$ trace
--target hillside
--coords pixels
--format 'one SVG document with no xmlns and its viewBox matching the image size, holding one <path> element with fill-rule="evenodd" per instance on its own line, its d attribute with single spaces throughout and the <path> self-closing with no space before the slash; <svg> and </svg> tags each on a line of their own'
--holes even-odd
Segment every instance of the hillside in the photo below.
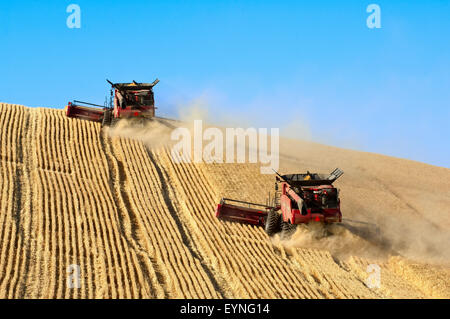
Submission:
<svg viewBox="0 0 450 319">
<path fill-rule="evenodd" d="M 289 242 L 268 237 L 261 228 L 218 221 L 214 215 L 216 205 L 222 196 L 264 202 L 268 191 L 273 189 L 273 175 L 260 175 L 258 164 L 177 164 L 172 161 L 169 148 L 162 145 L 152 146 L 152 139 L 137 133 L 134 139 L 102 131 L 100 124 L 66 118 L 62 110 L 0 104 L 0 298 L 430 298 L 450 298 L 450 209 L 450 170 L 407 160 L 285 139 L 281 143 L 280 171 L 284 173 L 310 171 L 328 172 L 338 166 L 346 172 L 336 184 L 341 190 L 343 215 L 349 219 L 377 223 L 382 233 L 374 235 L 359 226 L 342 227 L 331 237 L 315 239 L 309 230 L 300 229 Z M 367 266 L 373 262 L 381 266 L 381 287 L 372 289 L 366 286 Z M 68 265 L 80 265 L 80 288 L 74 289 L 67 286 Z M 163 134 L 171 125 L 159 127 L 157 135 Z"/>
</svg>

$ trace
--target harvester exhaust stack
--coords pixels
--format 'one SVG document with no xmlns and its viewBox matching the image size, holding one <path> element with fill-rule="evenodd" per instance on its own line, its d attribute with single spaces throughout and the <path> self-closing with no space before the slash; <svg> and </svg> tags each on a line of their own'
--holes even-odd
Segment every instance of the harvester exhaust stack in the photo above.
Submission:
<svg viewBox="0 0 450 319">
<path fill-rule="evenodd" d="M 343 175 L 344 173 L 341 169 L 337 168 L 329 175 L 328 180 L 334 181 L 333 182 Z"/>
</svg>

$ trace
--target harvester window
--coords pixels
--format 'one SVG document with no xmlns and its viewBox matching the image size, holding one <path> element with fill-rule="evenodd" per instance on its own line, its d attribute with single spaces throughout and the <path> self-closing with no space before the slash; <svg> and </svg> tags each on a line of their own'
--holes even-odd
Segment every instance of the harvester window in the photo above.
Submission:
<svg viewBox="0 0 450 319">
<path fill-rule="evenodd" d="M 338 203 L 338 200 L 337 193 L 336 189 L 331 189 L 324 191 L 322 194 L 322 205 L 325 207 L 329 208 L 333 208 L 337 207 Z"/>
<path fill-rule="evenodd" d="M 141 103 L 144 105 L 152 105 L 153 103 L 153 97 L 150 93 L 147 95 L 141 96 Z"/>
</svg>

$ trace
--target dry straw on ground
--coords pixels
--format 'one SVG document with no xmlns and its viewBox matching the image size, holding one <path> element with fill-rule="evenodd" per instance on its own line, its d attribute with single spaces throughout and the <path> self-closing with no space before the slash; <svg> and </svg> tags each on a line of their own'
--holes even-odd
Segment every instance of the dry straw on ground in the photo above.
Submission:
<svg viewBox="0 0 450 319">
<path fill-rule="evenodd" d="M 374 222 L 382 227 L 382 235 L 373 238 L 357 227 L 340 229 L 332 238 L 318 239 L 302 229 L 288 242 L 270 239 L 261 228 L 221 222 L 214 217 L 215 205 L 221 196 L 264 202 L 268 191 L 273 188 L 273 176 L 260 175 L 257 164 L 176 164 L 171 160 L 169 148 L 161 136 L 168 133 L 160 126 L 142 130 L 138 135 L 126 130 L 113 135 L 101 130 L 100 124 L 66 118 L 62 110 L 32 109 L 17 105 L 0 104 L 0 298 L 326 298 L 348 298 L 449 297 L 448 260 L 448 236 L 450 225 L 450 173 L 448 169 L 372 154 L 343 150 L 315 144 L 288 140 L 282 140 L 281 171 L 286 172 L 310 170 L 328 171 L 339 165 L 346 173 L 337 184 L 341 188 L 343 216 Z M 367 265 L 375 262 L 381 266 L 381 288 L 371 289 L 365 285 Z M 67 266 L 79 264 L 81 272 L 80 289 L 73 289 L 67 286 Z"/>
</svg>

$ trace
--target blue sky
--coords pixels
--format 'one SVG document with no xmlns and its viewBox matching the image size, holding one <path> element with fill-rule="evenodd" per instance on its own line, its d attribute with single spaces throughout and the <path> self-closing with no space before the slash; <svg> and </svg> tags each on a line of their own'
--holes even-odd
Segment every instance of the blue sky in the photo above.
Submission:
<svg viewBox="0 0 450 319">
<path fill-rule="evenodd" d="M 176 116 L 178 105 L 187 105 L 199 99 L 218 117 L 241 117 L 255 127 L 290 127 L 285 133 L 309 138 L 327 144 L 407 158 L 450 168 L 449 126 L 450 111 L 450 1 L 163 1 L 60 1 L 0 1 L 0 101 L 35 106 L 63 108 L 69 100 L 78 99 L 103 104 L 108 88 L 105 77 L 115 82 L 136 80 L 150 82 L 156 77 L 162 81 L 154 88 L 160 115 Z M 381 29 L 368 29 L 366 8 L 372 2 L 381 7 Z M 81 29 L 68 29 L 66 8 L 73 2 L 81 7 Z"/>
</svg>

